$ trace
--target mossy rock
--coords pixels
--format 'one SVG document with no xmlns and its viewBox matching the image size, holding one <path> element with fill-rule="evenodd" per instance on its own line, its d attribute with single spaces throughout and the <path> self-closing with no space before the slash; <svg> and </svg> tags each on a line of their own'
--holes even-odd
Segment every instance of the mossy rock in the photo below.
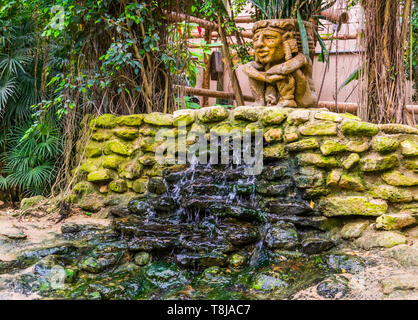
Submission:
<svg viewBox="0 0 418 320">
<path fill-rule="evenodd" d="M 144 178 L 140 178 L 134 181 L 132 185 L 132 190 L 137 193 L 141 194 L 146 192 L 147 190 L 149 179 L 150 178 L 142 177 Z"/>
<path fill-rule="evenodd" d="M 238 120 L 244 120 L 246 121 L 255 122 L 259 120 L 262 114 L 264 108 L 262 107 L 246 106 L 241 106 L 236 108 L 232 111 L 232 113 L 233 119 Z"/>
<path fill-rule="evenodd" d="M 113 136 L 111 132 L 103 131 L 98 131 L 92 135 L 92 140 L 100 142 L 106 141 L 112 138 L 112 136 Z"/>
<path fill-rule="evenodd" d="M 93 158 L 100 157 L 103 153 L 103 145 L 99 143 L 93 141 L 89 143 L 86 148 L 86 156 L 89 158 Z"/>
<path fill-rule="evenodd" d="M 318 122 L 305 125 L 300 127 L 299 130 L 300 133 L 305 136 L 321 136 L 336 135 L 337 133 L 337 124 L 333 122 L 328 121 L 324 121 L 322 122 Z"/>
<path fill-rule="evenodd" d="M 310 117 L 310 112 L 309 110 L 305 110 L 301 109 L 303 110 L 295 110 L 290 113 L 287 118 L 287 122 L 292 125 L 299 125 L 309 121 Z"/>
<path fill-rule="evenodd" d="M 324 156 L 332 155 L 347 151 L 347 146 L 338 142 L 334 140 L 327 140 L 323 142 L 320 148 L 320 149 Z"/>
<path fill-rule="evenodd" d="M 360 167 L 361 171 L 366 172 L 377 172 L 389 170 L 393 168 L 398 167 L 400 164 L 398 156 L 396 154 L 392 154 L 387 156 L 382 157 L 373 155 L 363 158 L 360 161 Z"/>
<path fill-rule="evenodd" d="M 142 128 L 139 130 L 140 134 L 146 137 L 154 137 L 156 134 L 156 130 L 155 130 L 151 128 L 147 127 L 148 128 Z"/>
<path fill-rule="evenodd" d="M 90 194 L 94 192 L 94 187 L 88 182 L 82 181 L 78 183 L 73 187 L 73 193 L 84 196 L 85 195 Z"/>
<path fill-rule="evenodd" d="M 362 249 L 369 250 L 375 248 L 391 248 L 397 245 L 404 244 L 408 241 L 403 234 L 397 232 L 391 231 L 379 231 L 377 232 L 364 232 L 360 238 L 355 241 L 355 244 L 359 247 L 364 248 Z"/>
<path fill-rule="evenodd" d="M 152 112 L 154 113 L 146 114 L 144 117 L 144 122 L 148 124 L 159 126 L 172 126 L 173 124 L 173 115 L 169 114 L 166 114 L 158 112 Z"/>
<path fill-rule="evenodd" d="M 252 123 L 248 124 L 245 128 L 244 133 L 245 131 L 253 133 L 261 131 L 262 131 L 263 133 L 264 129 L 259 123 Z"/>
<path fill-rule="evenodd" d="M 321 200 L 319 207 L 320 211 L 327 217 L 340 216 L 379 216 L 386 213 L 388 206 L 385 200 L 375 199 L 359 196 L 330 196 Z"/>
<path fill-rule="evenodd" d="M 112 153 L 113 153 L 124 156 L 131 156 L 135 151 L 132 146 L 118 140 L 111 140 L 106 143 L 105 147 L 105 151 L 104 153 L 108 155 Z"/>
<path fill-rule="evenodd" d="M 285 159 L 289 156 L 288 155 L 283 144 L 277 143 L 278 144 L 271 145 L 264 148 L 263 153 L 264 158 L 277 159 Z"/>
<path fill-rule="evenodd" d="M 417 220 L 412 214 L 408 213 L 396 213 L 394 214 L 386 214 L 381 216 L 376 219 L 376 229 L 391 230 L 396 230 L 404 228 L 412 225 L 417 223 Z"/>
<path fill-rule="evenodd" d="M 174 111 L 173 116 L 174 116 L 173 125 L 177 127 L 180 124 L 187 126 L 191 124 L 195 121 L 196 117 L 196 111 L 194 110 L 187 109 L 184 109 L 180 110 Z"/>
<path fill-rule="evenodd" d="M 361 177 L 357 175 L 352 175 L 345 173 L 346 174 L 342 174 L 342 175 L 339 182 L 339 186 L 344 189 L 356 191 L 360 192 L 365 190 Z"/>
<path fill-rule="evenodd" d="M 357 153 L 361 153 L 367 151 L 369 148 L 369 140 L 364 138 L 361 138 L 357 140 L 351 140 L 346 144 L 348 151 Z"/>
<path fill-rule="evenodd" d="M 107 169 L 101 169 L 90 173 L 87 178 L 89 182 L 98 183 L 108 182 L 112 180 L 113 180 L 113 176 L 112 172 Z"/>
<path fill-rule="evenodd" d="M 393 152 L 397 149 L 399 145 L 398 141 L 389 137 L 381 136 L 379 136 L 372 140 L 372 148 L 376 151 L 380 153 L 388 153 Z"/>
<path fill-rule="evenodd" d="M 150 154 L 145 154 L 138 159 L 138 160 L 142 165 L 147 166 L 153 166 L 156 162 L 156 161 L 155 157 L 153 153 L 148 153 Z"/>
<path fill-rule="evenodd" d="M 224 137 L 229 136 L 233 137 L 236 136 L 240 136 L 243 128 L 231 126 L 229 123 L 221 123 L 217 125 L 213 127 L 212 127 L 210 131 L 211 137 L 218 136 Z"/>
<path fill-rule="evenodd" d="M 123 157 L 115 154 L 111 154 L 111 155 L 105 157 L 103 162 L 103 166 L 104 168 L 117 170 L 120 165 L 125 161 L 126 161 L 126 158 Z"/>
<path fill-rule="evenodd" d="M 265 126 L 274 125 L 278 125 L 280 124 L 287 118 L 289 111 L 285 109 L 277 107 L 266 107 L 263 111 L 261 118 L 261 123 Z"/>
<path fill-rule="evenodd" d="M 377 125 L 370 123 L 366 122 L 352 121 L 346 121 L 342 126 L 342 131 L 345 135 L 362 136 L 372 136 L 376 135 L 379 131 L 379 127 Z"/>
<path fill-rule="evenodd" d="M 117 117 L 113 116 L 115 115 L 107 114 L 105 114 L 91 120 L 90 123 L 90 127 L 91 129 L 100 128 L 114 128 L 117 124 Z"/>
<path fill-rule="evenodd" d="M 418 156 L 418 140 L 416 139 L 407 139 L 401 142 L 401 152 L 405 157 L 409 157 Z"/>
<path fill-rule="evenodd" d="M 198 118 L 201 122 L 206 123 L 219 122 L 226 119 L 229 115 L 229 113 L 227 109 L 221 106 L 214 106 L 212 107 L 208 107 L 198 110 L 197 115 Z"/>
<path fill-rule="evenodd" d="M 142 138 L 140 149 L 144 152 L 155 153 L 156 151 L 157 145 L 155 137 L 150 136 L 143 139 Z"/>
<path fill-rule="evenodd" d="M 87 159 L 87 161 L 80 166 L 80 171 L 83 173 L 90 173 L 99 169 L 101 165 L 101 163 L 100 159 Z"/>
<path fill-rule="evenodd" d="M 416 174 L 411 173 L 407 174 L 404 174 L 398 171 L 392 171 L 382 175 L 382 179 L 388 184 L 394 186 L 401 186 L 403 187 L 414 186 L 418 185 L 418 175 Z"/>
<path fill-rule="evenodd" d="M 117 128 L 119 129 L 114 129 L 113 132 L 115 136 L 124 140 L 131 141 L 129 140 L 134 140 L 139 137 L 139 132 L 137 129 L 133 129 Z"/>
<path fill-rule="evenodd" d="M 118 173 L 121 178 L 125 178 L 131 180 L 135 179 L 140 177 L 142 172 L 142 166 L 138 161 L 134 160 L 133 161 L 122 164 L 119 168 Z"/>
<path fill-rule="evenodd" d="M 321 168 L 334 168 L 340 166 L 340 164 L 336 158 L 332 157 L 321 156 L 320 154 L 310 153 L 302 153 L 304 154 L 300 154 L 296 157 L 298 158 L 299 165 L 305 166 L 314 165 Z"/>
<path fill-rule="evenodd" d="M 333 169 L 328 175 L 326 181 L 327 188 L 328 187 L 337 187 L 340 180 L 341 179 L 342 171 L 341 169 Z"/>
<path fill-rule="evenodd" d="M 120 179 L 112 181 L 109 185 L 109 189 L 114 192 L 119 193 L 125 193 L 128 189 L 127 184 L 124 180 Z"/>
<path fill-rule="evenodd" d="M 343 167 L 347 170 L 349 170 L 356 166 L 360 161 L 360 156 L 356 153 L 351 153 L 343 162 Z"/>
<path fill-rule="evenodd" d="M 282 129 L 280 128 L 271 128 L 264 133 L 264 140 L 268 143 L 274 142 L 278 142 L 282 141 L 283 133 Z"/>
<path fill-rule="evenodd" d="M 42 201 L 46 199 L 44 196 L 40 195 L 29 198 L 25 198 L 21 200 L 20 205 L 20 209 L 23 210 L 35 207 L 37 205 Z"/>
<path fill-rule="evenodd" d="M 411 126 L 399 124 L 379 124 L 379 129 L 383 132 L 389 134 L 418 134 L 418 129 Z"/>
<path fill-rule="evenodd" d="M 379 185 L 374 187 L 369 191 L 369 192 L 371 196 L 378 198 L 386 200 L 390 202 L 411 202 L 413 199 L 413 195 L 409 190 L 402 188 L 398 188 L 393 186 L 387 185 Z"/>
<path fill-rule="evenodd" d="M 418 159 L 414 159 L 416 160 L 406 160 L 404 163 L 404 167 L 409 170 L 413 171 L 414 173 L 418 173 Z"/>
<path fill-rule="evenodd" d="M 117 124 L 120 126 L 139 127 L 142 123 L 144 118 L 144 115 L 142 114 L 134 114 L 136 115 L 131 115 L 121 116 L 117 118 Z"/>
<path fill-rule="evenodd" d="M 309 139 L 305 139 L 295 142 L 288 144 L 285 146 L 285 150 L 291 152 L 297 152 L 320 148 L 319 147 L 319 144 L 316 138 L 310 138 Z"/>
<path fill-rule="evenodd" d="M 326 120 L 335 122 L 339 123 L 342 122 L 343 118 L 340 114 L 336 113 L 329 112 L 323 111 L 325 112 L 321 112 L 315 113 L 314 118 L 318 120 Z"/>
</svg>

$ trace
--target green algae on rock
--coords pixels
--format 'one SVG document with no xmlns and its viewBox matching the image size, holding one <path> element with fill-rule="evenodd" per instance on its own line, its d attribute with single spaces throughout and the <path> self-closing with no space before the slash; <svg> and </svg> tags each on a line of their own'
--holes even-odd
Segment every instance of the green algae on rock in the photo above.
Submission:
<svg viewBox="0 0 418 320">
<path fill-rule="evenodd" d="M 366 216 L 379 216 L 387 212 L 388 206 L 386 201 L 382 200 L 359 196 L 331 196 L 321 200 L 319 206 L 320 210 L 324 215 L 328 217 L 339 216 L 349 216 L 353 215 Z"/>
<path fill-rule="evenodd" d="M 340 143 L 334 140 L 325 140 L 321 145 L 320 149 L 321 151 L 325 156 L 338 154 L 339 153 L 344 152 L 348 150 L 346 145 Z"/>
<path fill-rule="evenodd" d="M 368 172 L 373 172 L 386 171 L 394 168 L 399 166 L 400 164 L 398 156 L 396 154 L 393 154 L 383 157 L 372 155 L 365 157 L 360 160 L 360 167 L 361 171 Z"/>
<path fill-rule="evenodd" d="M 397 149 L 399 145 L 398 141 L 392 138 L 383 136 L 378 136 L 372 140 L 372 148 L 376 151 L 380 153 L 388 153 L 393 152 Z"/>
<path fill-rule="evenodd" d="M 337 133 L 337 126 L 334 122 L 330 122 L 326 121 L 324 122 L 312 123 L 299 127 L 299 131 L 302 135 L 309 136 L 321 136 L 336 135 Z"/>
<path fill-rule="evenodd" d="M 263 111 L 261 118 L 261 123 L 265 126 L 274 125 L 278 125 L 280 124 L 287 118 L 289 111 L 285 109 L 276 107 L 266 107 Z"/>
<path fill-rule="evenodd" d="M 197 116 L 200 121 L 204 123 L 208 123 L 217 122 L 224 120 L 229 116 L 229 113 L 227 109 L 221 106 L 215 106 L 211 107 L 208 107 L 200 109 L 197 113 Z"/>
<path fill-rule="evenodd" d="M 144 117 L 144 122 L 148 124 L 159 126 L 172 126 L 173 124 L 173 115 L 156 112 L 151 113 L 147 114 Z"/>
<path fill-rule="evenodd" d="M 370 123 L 366 122 L 352 121 L 345 121 L 342 126 L 342 131 L 345 135 L 362 136 L 372 136 L 376 135 L 379 131 L 379 127 L 377 125 Z"/>
<path fill-rule="evenodd" d="M 412 173 L 408 174 L 404 174 L 398 171 L 392 171 L 382 175 L 382 179 L 388 184 L 394 186 L 399 186 L 403 187 L 414 186 L 418 185 L 418 175 Z"/>
</svg>

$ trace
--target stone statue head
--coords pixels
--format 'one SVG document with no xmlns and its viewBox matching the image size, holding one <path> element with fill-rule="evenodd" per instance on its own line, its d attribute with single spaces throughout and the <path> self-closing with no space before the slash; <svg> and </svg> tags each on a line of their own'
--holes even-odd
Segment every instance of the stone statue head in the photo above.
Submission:
<svg viewBox="0 0 418 320">
<path fill-rule="evenodd" d="M 293 37 L 294 26 L 291 22 L 284 20 L 265 20 L 254 23 L 253 30 L 253 41 L 256 61 L 264 65 L 268 64 L 273 65 L 283 62 L 285 60 L 286 54 L 285 42 Z"/>
</svg>

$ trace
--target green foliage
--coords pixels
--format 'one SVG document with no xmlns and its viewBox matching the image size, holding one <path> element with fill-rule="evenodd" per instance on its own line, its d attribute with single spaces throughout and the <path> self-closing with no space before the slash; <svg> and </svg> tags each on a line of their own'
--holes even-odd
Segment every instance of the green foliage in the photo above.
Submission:
<svg viewBox="0 0 418 320">
<path fill-rule="evenodd" d="M 7 151 L 1 155 L 1 161 L 4 163 L 3 172 L 6 176 L 1 178 L 2 189 L 13 188 L 28 196 L 40 195 L 47 192 L 55 176 L 56 172 L 55 164 L 57 158 L 61 152 L 61 146 L 58 128 L 50 123 L 49 121 L 45 121 L 34 129 L 30 123 L 11 128 L 7 141 Z"/>
</svg>

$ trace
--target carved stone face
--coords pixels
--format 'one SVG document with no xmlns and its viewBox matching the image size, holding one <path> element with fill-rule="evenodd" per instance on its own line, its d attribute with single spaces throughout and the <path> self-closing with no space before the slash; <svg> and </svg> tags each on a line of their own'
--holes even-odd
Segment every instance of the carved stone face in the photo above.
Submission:
<svg viewBox="0 0 418 320">
<path fill-rule="evenodd" d="M 283 41 L 281 32 L 273 30 L 270 28 L 259 29 L 254 35 L 253 40 L 256 58 L 257 61 L 263 64 L 268 64 L 273 65 L 279 63 L 284 59 L 285 55 L 283 45 Z"/>
</svg>

